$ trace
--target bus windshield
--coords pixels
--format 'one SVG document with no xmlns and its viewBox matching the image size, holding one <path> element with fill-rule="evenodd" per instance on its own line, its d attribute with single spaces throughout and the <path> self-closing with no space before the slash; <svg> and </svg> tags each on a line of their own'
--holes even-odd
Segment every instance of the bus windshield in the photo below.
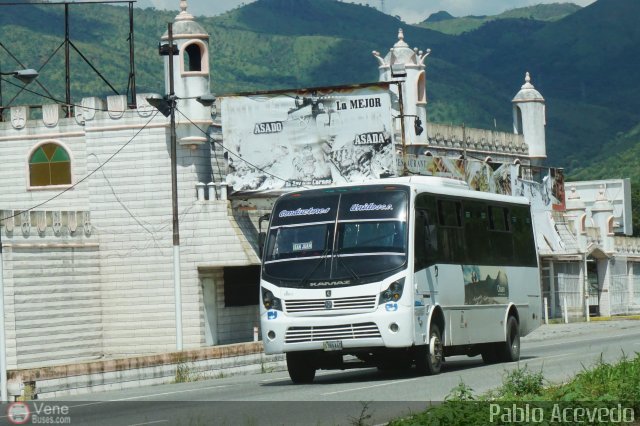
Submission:
<svg viewBox="0 0 640 426">
<path fill-rule="evenodd" d="M 298 287 L 347 286 L 380 279 L 406 266 L 408 192 L 402 187 L 381 187 L 375 186 L 342 192 L 322 190 L 310 191 L 282 197 L 275 205 L 265 250 L 263 273 L 264 278 L 278 283 L 283 286 Z"/>
</svg>

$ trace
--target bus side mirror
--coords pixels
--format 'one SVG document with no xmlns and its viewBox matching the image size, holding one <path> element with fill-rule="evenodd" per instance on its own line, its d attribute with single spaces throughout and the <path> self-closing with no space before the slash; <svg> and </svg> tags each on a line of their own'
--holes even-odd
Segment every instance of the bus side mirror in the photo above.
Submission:
<svg viewBox="0 0 640 426">
<path fill-rule="evenodd" d="M 264 246 L 266 238 L 266 233 L 264 232 L 259 232 L 258 237 L 258 243 L 259 253 L 260 259 L 262 259 L 264 252 Z"/>
<path fill-rule="evenodd" d="M 270 218 L 270 213 L 269 215 L 268 213 L 261 216 L 258 221 L 258 227 L 259 231 L 258 236 L 258 246 L 260 259 L 262 259 L 264 251 L 264 246 L 266 238 L 266 232 L 262 231 L 262 224 L 264 221 L 268 221 Z"/>
</svg>

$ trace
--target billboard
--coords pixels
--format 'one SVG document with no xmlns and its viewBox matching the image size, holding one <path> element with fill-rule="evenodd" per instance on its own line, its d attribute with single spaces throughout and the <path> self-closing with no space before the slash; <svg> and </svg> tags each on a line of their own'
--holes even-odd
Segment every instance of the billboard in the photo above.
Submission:
<svg viewBox="0 0 640 426">
<path fill-rule="evenodd" d="M 221 97 L 221 113 L 224 148 L 228 163 L 227 183 L 235 191 L 269 191 L 292 187 L 311 187 L 368 180 L 396 175 L 391 106 L 391 96 L 388 83 L 376 83 L 366 85 L 298 90 L 227 96 Z"/>
</svg>

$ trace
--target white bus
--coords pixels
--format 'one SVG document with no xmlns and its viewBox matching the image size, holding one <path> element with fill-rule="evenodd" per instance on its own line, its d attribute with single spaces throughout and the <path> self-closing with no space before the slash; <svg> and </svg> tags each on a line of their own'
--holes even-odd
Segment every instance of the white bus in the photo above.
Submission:
<svg viewBox="0 0 640 426">
<path fill-rule="evenodd" d="M 285 353 L 290 377 L 294 383 L 311 383 L 318 369 L 343 369 L 361 366 L 376 366 L 382 369 L 415 367 L 423 374 L 438 374 L 446 355 L 481 355 L 486 363 L 519 360 L 520 338 L 540 326 L 541 294 L 535 238 L 529 203 L 525 198 L 471 191 L 465 183 L 451 179 L 421 176 L 379 180 L 361 184 L 293 192 L 281 196 L 274 205 L 264 246 L 261 276 L 261 330 L 266 354 Z"/>
</svg>

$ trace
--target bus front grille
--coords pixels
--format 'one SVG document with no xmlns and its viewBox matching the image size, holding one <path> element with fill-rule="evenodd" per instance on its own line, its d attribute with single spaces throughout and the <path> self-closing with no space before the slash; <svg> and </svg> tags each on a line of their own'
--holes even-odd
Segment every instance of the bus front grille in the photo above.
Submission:
<svg viewBox="0 0 640 426">
<path fill-rule="evenodd" d="M 293 300 L 285 300 L 285 310 L 290 313 L 301 312 L 338 310 L 357 309 L 365 309 L 370 310 L 376 308 L 377 304 L 377 297 L 373 295 L 365 296 L 351 297 L 328 299 L 315 299 Z"/>
<path fill-rule="evenodd" d="M 292 327 L 287 330 L 285 338 L 285 343 L 297 343 L 336 340 L 364 339 L 371 338 L 380 338 L 381 335 L 375 323 L 369 321 L 368 323 L 350 324 L 329 326 Z"/>
</svg>

